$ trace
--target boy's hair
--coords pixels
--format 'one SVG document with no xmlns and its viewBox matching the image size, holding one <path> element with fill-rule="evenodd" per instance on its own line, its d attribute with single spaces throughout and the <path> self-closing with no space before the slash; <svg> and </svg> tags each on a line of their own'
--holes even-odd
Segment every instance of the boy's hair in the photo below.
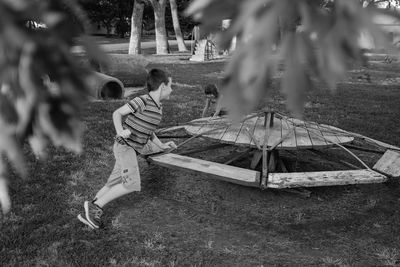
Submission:
<svg viewBox="0 0 400 267">
<path fill-rule="evenodd" d="M 149 92 L 157 90 L 162 83 L 166 84 L 167 85 L 169 81 L 168 76 L 163 70 L 157 69 L 151 69 L 148 74 L 147 76 L 146 85 Z"/>
<path fill-rule="evenodd" d="M 216 98 L 220 97 L 219 96 L 218 89 L 215 84 L 207 84 L 204 89 L 204 93 L 207 95 L 211 94 Z"/>
</svg>

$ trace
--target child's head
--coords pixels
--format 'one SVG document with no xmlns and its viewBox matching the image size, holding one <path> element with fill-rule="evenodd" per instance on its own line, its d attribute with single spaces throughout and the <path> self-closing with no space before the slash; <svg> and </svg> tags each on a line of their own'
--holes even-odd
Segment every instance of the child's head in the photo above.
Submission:
<svg viewBox="0 0 400 267">
<path fill-rule="evenodd" d="M 146 85 L 149 92 L 157 90 L 162 83 L 166 84 L 164 85 L 168 84 L 169 80 L 167 75 L 163 70 L 157 69 L 151 69 L 148 74 L 147 76 Z"/>
<path fill-rule="evenodd" d="M 207 84 L 204 88 L 204 92 L 207 96 L 211 95 L 215 97 L 216 98 L 218 98 L 219 95 L 218 90 L 215 84 Z"/>
<path fill-rule="evenodd" d="M 161 95 L 160 95 L 162 99 L 167 99 L 172 91 L 171 87 L 172 81 L 170 77 L 162 70 L 158 69 L 154 69 L 150 70 L 147 76 L 147 78 L 146 85 L 149 92 L 154 91 L 161 89 Z"/>
</svg>

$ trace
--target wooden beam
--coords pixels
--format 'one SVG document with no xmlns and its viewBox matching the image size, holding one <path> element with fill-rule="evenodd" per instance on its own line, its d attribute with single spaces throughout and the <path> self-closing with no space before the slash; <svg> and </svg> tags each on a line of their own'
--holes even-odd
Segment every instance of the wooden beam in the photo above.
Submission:
<svg viewBox="0 0 400 267">
<path fill-rule="evenodd" d="M 360 150 L 361 151 L 375 153 L 379 154 L 383 154 L 386 152 L 383 150 L 379 150 L 367 148 L 365 148 L 358 146 L 346 144 L 344 145 L 343 146 L 350 149 Z"/>
<path fill-rule="evenodd" d="M 400 153 L 396 151 L 391 150 L 387 150 L 384 155 L 380 158 L 373 168 L 374 169 L 380 172 L 395 178 L 400 178 Z"/>
<path fill-rule="evenodd" d="M 251 169 L 255 169 L 257 166 L 262 157 L 263 154 L 262 151 L 256 151 L 253 156 L 250 166 Z"/>
<path fill-rule="evenodd" d="M 271 117 L 271 113 L 267 112 L 265 116 L 266 116 L 265 125 L 264 141 L 262 149 L 262 171 L 261 184 L 261 188 L 264 189 L 267 187 L 268 173 L 269 172 L 268 167 L 268 158 L 270 153 L 267 149 L 268 140 L 269 136 L 269 132 Z"/>
<path fill-rule="evenodd" d="M 267 188 L 281 188 L 304 187 L 330 186 L 337 185 L 359 184 L 376 183 L 381 183 L 387 181 L 387 177 L 384 175 L 374 171 L 366 169 L 360 170 L 332 171 L 310 172 L 277 173 L 269 173 Z"/>
<path fill-rule="evenodd" d="M 233 162 L 246 156 L 254 149 L 250 148 L 248 149 L 246 149 L 246 150 L 239 153 L 235 155 L 236 156 L 231 155 L 232 157 L 230 159 L 223 163 L 223 164 L 228 165 Z"/>
<path fill-rule="evenodd" d="M 208 146 L 200 148 L 192 149 L 180 152 L 178 152 L 182 155 L 188 155 L 192 154 L 206 151 L 216 149 L 225 147 L 230 145 L 227 144 L 223 144 L 217 143 L 219 144 L 215 144 Z"/>
<path fill-rule="evenodd" d="M 194 158 L 179 155 L 171 153 L 166 154 L 151 156 L 147 159 L 155 164 L 162 166 L 181 170 L 182 169 L 197 171 L 202 173 L 209 174 L 209 178 L 214 178 L 225 181 L 238 184 L 255 187 L 259 187 L 260 179 L 260 172 L 237 167 Z"/>
</svg>

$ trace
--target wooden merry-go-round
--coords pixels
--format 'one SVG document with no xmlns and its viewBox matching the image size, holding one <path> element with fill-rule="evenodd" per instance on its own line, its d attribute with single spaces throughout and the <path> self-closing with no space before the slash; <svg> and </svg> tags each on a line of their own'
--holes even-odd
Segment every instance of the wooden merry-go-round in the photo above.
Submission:
<svg viewBox="0 0 400 267">
<path fill-rule="evenodd" d="M 227 117 L 212 117 L 196 119 L 182 126 L 162 129 L 158 132 L 159 136 L 182 127 L 190 137 L 179 145 L 177 149 L 149 156 L 148 160 L 152 163 L 171 168 L 183 169 L 201 172 L 207 174 L 211 177 L 238 184 L 265 189 L 270 188 L 280 189 L 285 188 L 308 187 L 352 184 L 381 183 L 392 177 L 396 178 L 400 177 L 400 148 L 359 134 L 350 132 L 328 125 L 294 119 L 279 113 L 270 111 L 262 111 L 245 116 L 241 121 L 234 121 Z M 333 147 L 339 147 L 357 161 L 359 165 L 349 164 L 354 169 L 319 171 L 288 171 L 280 156 L 280 152 L 291 151 L 310 150 L 322 152 Z M 235 146 L 240 153 L 232 154 L 228 162 L 220 163 L 179 154 L 180 148 L 195 138 L 214 141 L 212 145 L 208 146 L 206 141 L 200 149 L 192 151 L 204 151 L 229 146 Z M 383 154 L 371 168 L 355 154 L 354 150 L 370 151 Z M 234 161 L 244 157 L 250 157 L 250 164 L 246 168 L 228 165 Z M 372 145 L 375 149 L 352 145 L 356 139 Z"/>
</svg>

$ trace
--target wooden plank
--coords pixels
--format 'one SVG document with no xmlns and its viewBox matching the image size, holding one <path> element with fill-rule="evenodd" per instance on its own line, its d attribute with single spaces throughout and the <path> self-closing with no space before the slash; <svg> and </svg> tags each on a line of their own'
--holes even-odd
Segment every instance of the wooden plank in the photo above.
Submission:
<svg viewBox="0 0 400 267">
<path fill-rule="evenodd" d="M 185 130 L 188 134 L 195 135 L 199 132 L 204 125 L 207 124 L 210 118 L 211 117 L 205 117 L 207 118 L 202 118 L 190 121 L 187 126 L 186 124 L 185 126 Z"/>
<path fill-rule="evenodd" d="M 262 146 L 264 142 L 265 134 L 265 126 L 264 126 L 266 117 L 263 116 L 259 116 L 255 124 L 253 135 L 256 140 L 258 140 L 258 143 Z M 252 140 L 250 144 L 253 146 L 255 146 L 256 145 L 253 140 Z"/>
<path fill-rule="evenodd" d="M 326 129 L 325 127 L 320 127 L 322 126 L 317 124 L 318 130 L 319 128 L 324 138 L 328 145 L 332 145 L 331 146 L 337 143 L 340 143 L 340 141 L 337 137 L 337 136 L 331 133 L 331 131 Z"/>
<path fill-rule="evenodd" d="M 213 131 L 208 134 L 206 134 L 203 136 L 218 140 L 218 142 L 227 129 L 229 127 L 230 123 L 226 118 L 220 118 L 222 119 L 211 121 L 210 124 L 206 126 L 211 128 L 209 129 L 215 129 L 217 130 Z M 223 126 L 226 125 L 226 127 L 221 129 L 222 126 Z M 218 128 L 220 128 L 220 129 L 216 129 Z"/>
<path fill-rule="evenodd" d="M 274 120 L 273 127 L 269 128 L 268 130 L 269 132 L 268 147 L 272 147 L 273 146 L 282 138 L 281 133 L 282 135 L 282 120 L 274 116 Z M 275 148 L 278 148 L 282 147 L 281 143 Z"/>
<path fill-rule="evenodd" d="M 279 124 L 280 126 L 280 130 L 278 130 L 278 132 L 280 131 L 280 138 L 282 138 L 286 135 L 283 135 L 283 131 L 282 129 L 283 125 L 283 121 L 282 118 L 277 118 L 277 120 L 279 120 L 278 126 Z M 277 149 L 281 149 L 282 147 L 283 140 L 277 147 Z M 289 138 L 289 136 L 286 137 Z"/>
<path fill-rule="evenodd" d="M 152 162 L 160 166 L 197 171 L 203 173 L 211 175 L 215 178 L 233 183 L 249 186 L 255 187 L 259 187 L 260 176 L 260 172 L 232 166 L 222 164 L 204 160 L 183 156 L 171 153 L 167 153 L 169 154 L 157 155 L 147 158 Z"/>
<path fill-rule="evenodd" d="M 333 171 L 315 172 L 304 172 L 282 173 L 269 173 L 267 188 L 281 188 L 304 187 L 331 186 L 336 185 L 358 184 L 377 183 L 381 183 L 387 181 L 387 177 L 386 176 L 374 171 L 366 169 L 360 170 Z"/>
<path fill-rule="evenodd" d="M 235 143 L 236 140 L 241 130 L 243 124 L 241 123 L 232 123 L 227 129 L 224 134 L 221 138 L 221 142 L 230 143 Z"/>
<path fill-rule="evenodd" d="M 316 123 L 312 123 L 306 122 L 305 125 L 309 134 L 312 144 L 313 148 L 317 148 L 321 147 L 326 146 L 328 145 L 324 138 L 323 139 L 323 135 L 321 131 L 318 127 Z"/>
<path fill-rule="evenodd" d="M 212 136 L 215 131 L 210 131 L 216 128 L 215 123 L 212 119 L 202 126 L 202 128 L 196 133 L 199 134 L 200 134 L 208 132 L 210 133 L 202 135 L 202 137 L 208 136 L 206 137 L 212 137 Z"/>
<path fill-rule="evenodd" d="M 242 123 L 243 125 L 235 142 L 236 145 L 244 145 L 248 146 L 251 142 L 251 138 L 247 132 L 246 129 L 247 127 L 252 135 L 253 134 L 256 121 L 257 121 L 258 117 L 253 117 L 253 118 L 246 120 Z"/>
<path fill-rule="evenodd" d="M 341 129 L 331 126 L 330 127 L 335 129 L 348 135 L 352 137 L 351 138 L 357 137 L 362 139 L 368 142 L 379 146 L 384 148 L 393 150 L 400 151 L 400 148 L 396 146 L 389 144 L 383 142 L 366 136 L 352 132 Z"/>
<path fill-rule="evenodd" d="M 391 150 L 387 150 L 384 154 L 373 167 L 373 169 L 393 177 L 396 178 L 400 178 L 400 154 L 396 151 Z"/>
<path fill-rule="evenodd" d="M 342 143 L 346 143 L 350 142 L 354 140 L 354 138 L 350 136 L 346 136 L 346 134 L 340 129 L 333 126 L 322 124 L 321 125 L 322 127 L 327 129 L 327 131 L 330 131 L 332 135 L 335 135 L 341 144 Z"/>
<path fill-rule="evenodd" d="M 296 143 L 295 134 L 293 128 L 294 128 L 293 124 L 289 123 L 286 119 L 283 119 L 282 122 L 282 131 L 281 133 L 282 137 L 288 134 L 289 132 L 289 135 L 283 140 L 282 145 L 282 149 L 296 149 Z"/>
<path fill-rule="evenodd" d="M 262 157 L 262 151 L 259 151 L 259 150 L 254 153 L 250 166 L 250 169 L 255 169 L 257 166 Z"/>
<path fill-rule="evenodd" d="M 300 125 L 297 127 L 296 125 L 295 129 L 296 145 L 296 146 L 302 148 L 312 148 L 313 145 L 310 137 L 308 131 L 305 129 L 305 125 L 304 121 L 292 118 L 291 121 L 297 125 Z"/>
</svg>

